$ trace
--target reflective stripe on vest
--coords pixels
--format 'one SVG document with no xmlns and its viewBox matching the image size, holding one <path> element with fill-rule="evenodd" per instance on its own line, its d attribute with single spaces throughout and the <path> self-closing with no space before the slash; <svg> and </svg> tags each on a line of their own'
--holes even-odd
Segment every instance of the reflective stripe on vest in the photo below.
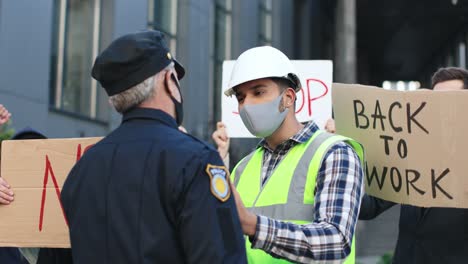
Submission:
<svg viewBox="0 0 468 264">
<path fill-rule="evenodd" d="M 264 215 L 275 219 L 284 220 L 300 224 L 314 221 L 314 201 L 315 179 L 325 155 L 330 148 L 339 141 L 344 141 L 354 148 L 361 159 L 361 165 L 363 160 L 363 150 L 360 144 L 351 139 L 321 131 L 317 131 L 306 143 L 295 145 L 278 165 L 262 187 L 261 182 L 261 173 L 263 158 L 263 149 L 259 148 L 239 162 L 232 172 L 231 178 L 238 189 L 246 207 L 257 214 Z M 247 238 L 247 250 L 249 263 L 289 263 L 283 260 L 276 259 L 259 250 L 251 249 Z M 354 244 L 353 242 L 350 256 L 346 259 L 346 263 L 354 263 Z"/>
</svg>

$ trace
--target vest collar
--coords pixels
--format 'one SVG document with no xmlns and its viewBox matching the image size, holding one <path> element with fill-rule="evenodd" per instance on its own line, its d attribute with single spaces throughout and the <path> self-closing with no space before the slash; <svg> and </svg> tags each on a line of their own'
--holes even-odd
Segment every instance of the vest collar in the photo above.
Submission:
<svg viewBox="0 0 468 264">
<path fill-rule="evenodd" d="M 294 145 L 299 144 L 306 143 L 319 128 L 315 122 L 314 121 L 310 121 L 305 123 L 304 122 L 304 127 L 294 135 L 287 140 L 281 143 L 276 149 L 281 149 L 279 147 L 285 144 L 288 144 L 291 149 Z M 273 151 L 268 145 L 265 139 L 263 139 L 258 143 L 257 148 L 261 147 L 267 150 L 270 150 L 270 152 L 274 152 Z"/>
</svg>

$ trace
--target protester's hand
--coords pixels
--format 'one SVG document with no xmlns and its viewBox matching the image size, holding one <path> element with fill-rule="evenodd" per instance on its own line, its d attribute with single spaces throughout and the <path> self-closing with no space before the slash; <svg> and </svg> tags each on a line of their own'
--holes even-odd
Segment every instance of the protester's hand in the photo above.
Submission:
<svg viewBox="0 0 468 264">
<path fill-rule="evenodd" d="M 11 187 L 1 176 L 0 179 L 0 204 L 4 204 L 7 205 L 11 203 L 14 199 L 14 194 L 12 190 L 11 191 Z"/>
<path fill-rule="evenodd" d="M 230 138 L 228 137 L 225 125 L 221 122 L 217 122 L 217 127 L 216 131 L 213 132 L 212 137 L 217 146 L 219 152 L 222 159 L 225 159 L 228 153 L 229 149 L 230 142 Z"/>
<path fill-rule="evenodd" d="M 247 209 L 244 205 L 240 196 L 235 187 L 232 183 L 233 182 L 229 181 L 230 183 L 231 191 L 234 196 L 237 210 L 242 228 L 244 234 L 250 236 L 251 236 L 255 235 L 257 222 L 257 216 L 253 213 L 247 210 Z"/>
<path fill-rule="evenodd" d="M 11 114 L 4 106 L 0 104 L 0 125 L 2 125 L 6 123 L 10 119 L 11 115 Z"/>
<path fill-rule="evenodd" d="M 330 133 L 334 133 L 336 132 L 335 123 L 334 119 L 333 118 L 329 118 L 331 119 L 328 119 L 325 126 L 325 130 Z"/>
</svg>

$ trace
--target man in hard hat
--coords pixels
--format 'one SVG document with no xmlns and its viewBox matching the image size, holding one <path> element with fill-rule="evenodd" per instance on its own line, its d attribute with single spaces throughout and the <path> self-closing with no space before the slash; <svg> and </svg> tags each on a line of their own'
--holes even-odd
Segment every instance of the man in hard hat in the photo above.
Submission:
<svg viewBox="0 0 468 264">
<path fill-rule="evenodd" d="M 225 95 L 236 95 L 240 115 L 244 124 L 253 135 L 263 139 L 255 150 L 239 162 L 231 174 L 231 178 L 238 191 L 233 188 L 244 234 L 250 236 L 247 242 L 247 254 L 249 263 L 286 263 L 290 261 L 304 263 L 319 261 L 354 263 L 353 237 L 363 191 L 362 148 L 360 144 L 351 139 L 327 133 L 319 129 L 313 121 L 303 124 L 298 121 L 295 114 L 296 93 L 301 89 L 301 83 L 291 62 L 281 51 L 271 47 L 258 47 L 247 50 L 236 61 Z"/>
</svg>

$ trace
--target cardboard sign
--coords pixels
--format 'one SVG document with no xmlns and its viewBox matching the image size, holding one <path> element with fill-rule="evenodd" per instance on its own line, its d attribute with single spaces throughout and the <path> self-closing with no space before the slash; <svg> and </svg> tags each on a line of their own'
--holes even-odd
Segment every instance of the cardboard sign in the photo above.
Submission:
<svg viewBox="0 0 468 264">
<path fill-rule="evenodd" d="M 468 110 L 468 91 L 434 91 L 428 90 L 406 91 L 391 91 L 368 86 L 340 84 L 333 84 L 333 102 L 337 133 L 356 139 L 364 145 L 367 163 L 365 186 L 368 194 L 399 203 L 428 207 L 449 207 L 468 208 L 468 165 L 466 153 L 468 146 L 466 114 Z"/>
<path fill-rule="evenodd" d="M 77 138 L 73 139 L 18 140 L 2 141 L 1 174 L 9 183 L 15 194 L 15 200 L 9 205 L 0 205 L 0 246 L 31 247 L 70 247 L 68 228 L 59 197 L 62 186 L 69 172 L 76 162 L 80 159 L 84 152 L 102 138 Z"/>
<path fill-rule="evenodd" d="M 322 129 L 327 121 L 332 116 L 331 101 L 331 88 L 333 72 L 332 65 L 332 61 L 318 60 L 312 60 L 308 61 L 292 61 L 293 64 L 299 76 L 303 88 L 297 93 L 296 112 L 299 122 L 314 120 Z M 226 124 L 228 133 L 230 137 L 236 137 L 243 138 L 254 137 L 247 129 L 244 125 L 238 112 L 238 104 L 235 96 L 228 97 L 223 94 L 228 85 L 235 62 L 236 61 L 224 61 L 223 65 L 222 86 L 221 100 L 222 104 L 222 121 Z"/>
</svg>

